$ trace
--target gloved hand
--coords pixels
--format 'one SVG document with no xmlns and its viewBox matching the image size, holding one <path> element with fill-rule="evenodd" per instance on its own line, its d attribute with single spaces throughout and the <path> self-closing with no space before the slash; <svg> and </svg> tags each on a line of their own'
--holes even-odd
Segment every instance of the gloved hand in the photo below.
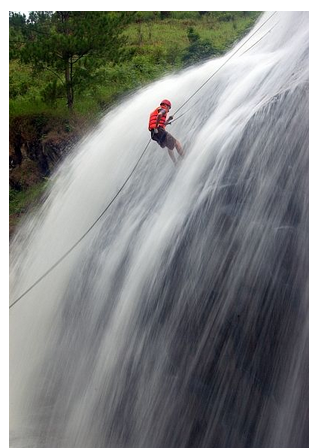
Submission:
<svg viewBox="0 0 311 448">
<path fill-rule="evenodd" d="M 173 116 L 169 116 L 168 121 L 167 119 L 168 122 L 173 120 Z"/>
<path fill-rule="evenodd" d="M 156 127 L 154 130 L 155 135 L 156 134 L 158 133 L 158 129 Z"/>
</svg>

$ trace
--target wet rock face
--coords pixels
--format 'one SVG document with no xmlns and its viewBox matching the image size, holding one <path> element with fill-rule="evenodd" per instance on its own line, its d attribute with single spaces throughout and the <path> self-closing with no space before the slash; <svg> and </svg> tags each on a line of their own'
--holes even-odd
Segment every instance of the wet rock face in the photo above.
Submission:
<svg viewBox="0 0 311 448">
<path fill-rule="evenodd" d="M 80 137 L 80 132 L 69 132 L 67 124 L 56 119 L 50 118 L 43 115 L 33 115 L 35 116 L 15 117 L 10 124 L 10 137 L 9 158 L 10 180 L 10 186 L 15 189 L 26 189 L 44 177 L 49 176 L 54 167 L 62 158 L 71 146 L 77 142 Z M 29 172 L 29 179 L 27 175 Z M 30 166 L 32 167 L 29 171 Z"/>
</svg>

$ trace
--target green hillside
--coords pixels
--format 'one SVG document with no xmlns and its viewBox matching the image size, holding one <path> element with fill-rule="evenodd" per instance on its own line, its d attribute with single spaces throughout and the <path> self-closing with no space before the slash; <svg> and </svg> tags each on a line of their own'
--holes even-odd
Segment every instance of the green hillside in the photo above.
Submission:
<svg viewBox="0 0 311 448">
<path fill-rule="evenodd" d="M 193 12 L 178 12 L 166 13 L 162 19 L 159 12 L 139 12 L 131 18 L 131 22 L 126 26 L 123 34 L 127 39 L 123 48 L 123 58 L 118 62 L 98 63 L 98 67 L 87 86 L 82 83 L 77 90 L 74 108 L 77 114 L 88 117 L 102 111 L 119 96 L 154 80 L 166 73 L 181 69 L 188 65 L 196 63 L 227 51 L 237 40 L 241 38 L 254 23 L 261 13 L 257 12 L 209 12 L 205 13 Z M 59 78 L 49 70 L 37 72 L 32 69 L 31 65 L 22 64 L 18 59 L 10 59 L 10 117 L 31 113 L 46 112 L 58 115 L 67 113 L 66 98 L 61 92 L 55 93 L 60 86 Z"/>
<path fill-rule="evenodd" d="M 32 12 L 28 19 L 15 13 L 10 13 L 10 205 L 12 231 L 21 216 L 42 193 L 42 187 L 67 148 L 77 141 L 102 117 L 106 110 L 125 95 L 167 74 L 223 54 L 253 26 L 262 12 L 127 12 L 123 13 L 87 12 L 59 12 L 47 14 L 43 12 Z M 63 66 L 65 59 L 58 61 L 58 57 L 64 58 L 68 47 L 75 72 L 75 82 L 68 83 L 64 76 Z M 70 108 L 69 104 L 68 87 L 72 88 Z M 105 42 L 104 37 L 103 29 L 108 34 Z M 49 35 L 49 40 L 44 41 L 44 35 Z"/>
</svg>

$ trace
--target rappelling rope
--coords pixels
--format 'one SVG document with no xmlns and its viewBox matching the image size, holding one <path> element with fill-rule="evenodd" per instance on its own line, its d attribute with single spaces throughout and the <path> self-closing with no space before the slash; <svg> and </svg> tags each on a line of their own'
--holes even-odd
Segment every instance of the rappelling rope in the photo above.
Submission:
<svg viewBox="0 0 311 448">
<path fill-rule="evenodd" d="M 279 21 L 274 25 L 272 26 L 274 27 L 272 27 L 258 40 L 250 47 L 241 54 L 240 56 L 244 55 L 246 53 L 256 45 L 264 38 L 266 37 L 266 35 L 270 33 L 275 27 L 279 22 Z"/>
<path fill-rule="evenodd" d="M 175 114 L 179 112 L 200 90 L 224 67 L 229 61 L 229 60 L 233 58 L 240 49 L 244 47 L 247 42 L 276 14 L 277 11 L 274 11 L 263 23 L 237 50 L 233 52 L 229 58 L 205 81 L 184 103 L 176 110 Z M 187 113 L 190 109 L 188 109 L 188 110 L 176 118 L 175 118 L 169 123 L 172 123 Z M 273 27 L 263 36 L 251 47 L 243 53 L 243 54 L 251 48 L 260 41 L 264 36 L 270 32 Z M 197 102 L 190 108 L 192 109 Z"/>
<path fill-rule="evenodd" d="M 87 235 L 101 218 L 109 208 L 124 188 L 127 183 L 133 174 L 138 165 L 140 161 L 144 155 L 152 139 L 150 139 L 139 158 L 131 172 L 118 191 L 98 217 L 88 229 L 76 242 L 70 249 L 66 252 L 39 278 L 8 307 L 11 308 L 19 301 L 39 283 L 53 270 L 64 260 Z"/>
<path fill-rule="evenodd" d="M 106 212 L 124 188 L 136 169 L 140 161 L 144 155 L 152 139 L 150 139 L 132 170 L 118 191 L 98 217 L 83 235 L 77 240 L 73 246 L 68 250 L 40 277 L 11 304 L 8 308 L 11 308 L 18 302 L 27 294 L 61 263 L 78 245 L 86 236 L 93 228 Z M 276 13 L 275 11 L 234 53 L 200 86 L 177 110 L 175 113 L 177 113 L 205 86 L 236 53 L 259 31 Z M 170 122 L 170 124 L 180 118 L 187 113 L 193 108 L 198 101 L 192 106 L 192 107 L 182 114 Z M 264 36 L 256 42 L 251 48 L 263 38 Z"/>
</svg>

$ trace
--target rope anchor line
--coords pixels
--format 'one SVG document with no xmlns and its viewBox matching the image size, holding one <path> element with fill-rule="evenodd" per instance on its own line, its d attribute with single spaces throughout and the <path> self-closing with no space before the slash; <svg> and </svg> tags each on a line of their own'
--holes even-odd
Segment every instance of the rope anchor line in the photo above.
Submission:
<svg viewBox="0 0 311 448">
<path fill-rule="evenodd" d="M 235 51 L 234 51 L 228 59 L 210 76 L 192 95 L 179 107 L 175 113 L 175 114 L 179 112 L 200 90 L 222 69 L 236 54 L 240 49 L 244 47 L 249 40 L 276 14 L 277 11 L 274 11 L 263 23 L 255 32 L 251 34 L 247 40 Z M 243 54 L 247 52 L 248 51 L 261 40 L 273 29 L 275 25 L 268 31 L 268 32 L 257 41 L 248 49 L 243 53 Z M 196 103 L 191 107 L 191 108 L 170 122 L 172 123 L 179 119 L 180 118 L 193 108 Z"/>
<path fill-rule="evenodd" d="M 37 285 L 55 269 L 81 242 L 94 227 L 110 207 L 117 198 L 129 180 L 132 176 L 138 165 L 140 161 L 143 157 L 152 139 L 150 139 L 144 149 L 137 161 L 134 167 L 120 188 L 105 208 L 98 217 L 80 238 L 42 275 L 26 290 L 15 300 L 9 306 L 9 310 L 16 304 L 24 297 Z M 201 86 L 178 108 L 176 112 L 177 113 L 205 86 L 226 64 L 266 23 L 276 14 L 275 10 L 268 18 L 246 41 L 223 63 Z M 173 120 L 172 120 L 170 124 L 174 122 L 190 111 L 194 106 L 193 106 L 185 112 Z M 266 33 L 263 37 L 258 40 L 251 48 L 257 43 L 264 37 L 269 33 Z"/>
</svg>

